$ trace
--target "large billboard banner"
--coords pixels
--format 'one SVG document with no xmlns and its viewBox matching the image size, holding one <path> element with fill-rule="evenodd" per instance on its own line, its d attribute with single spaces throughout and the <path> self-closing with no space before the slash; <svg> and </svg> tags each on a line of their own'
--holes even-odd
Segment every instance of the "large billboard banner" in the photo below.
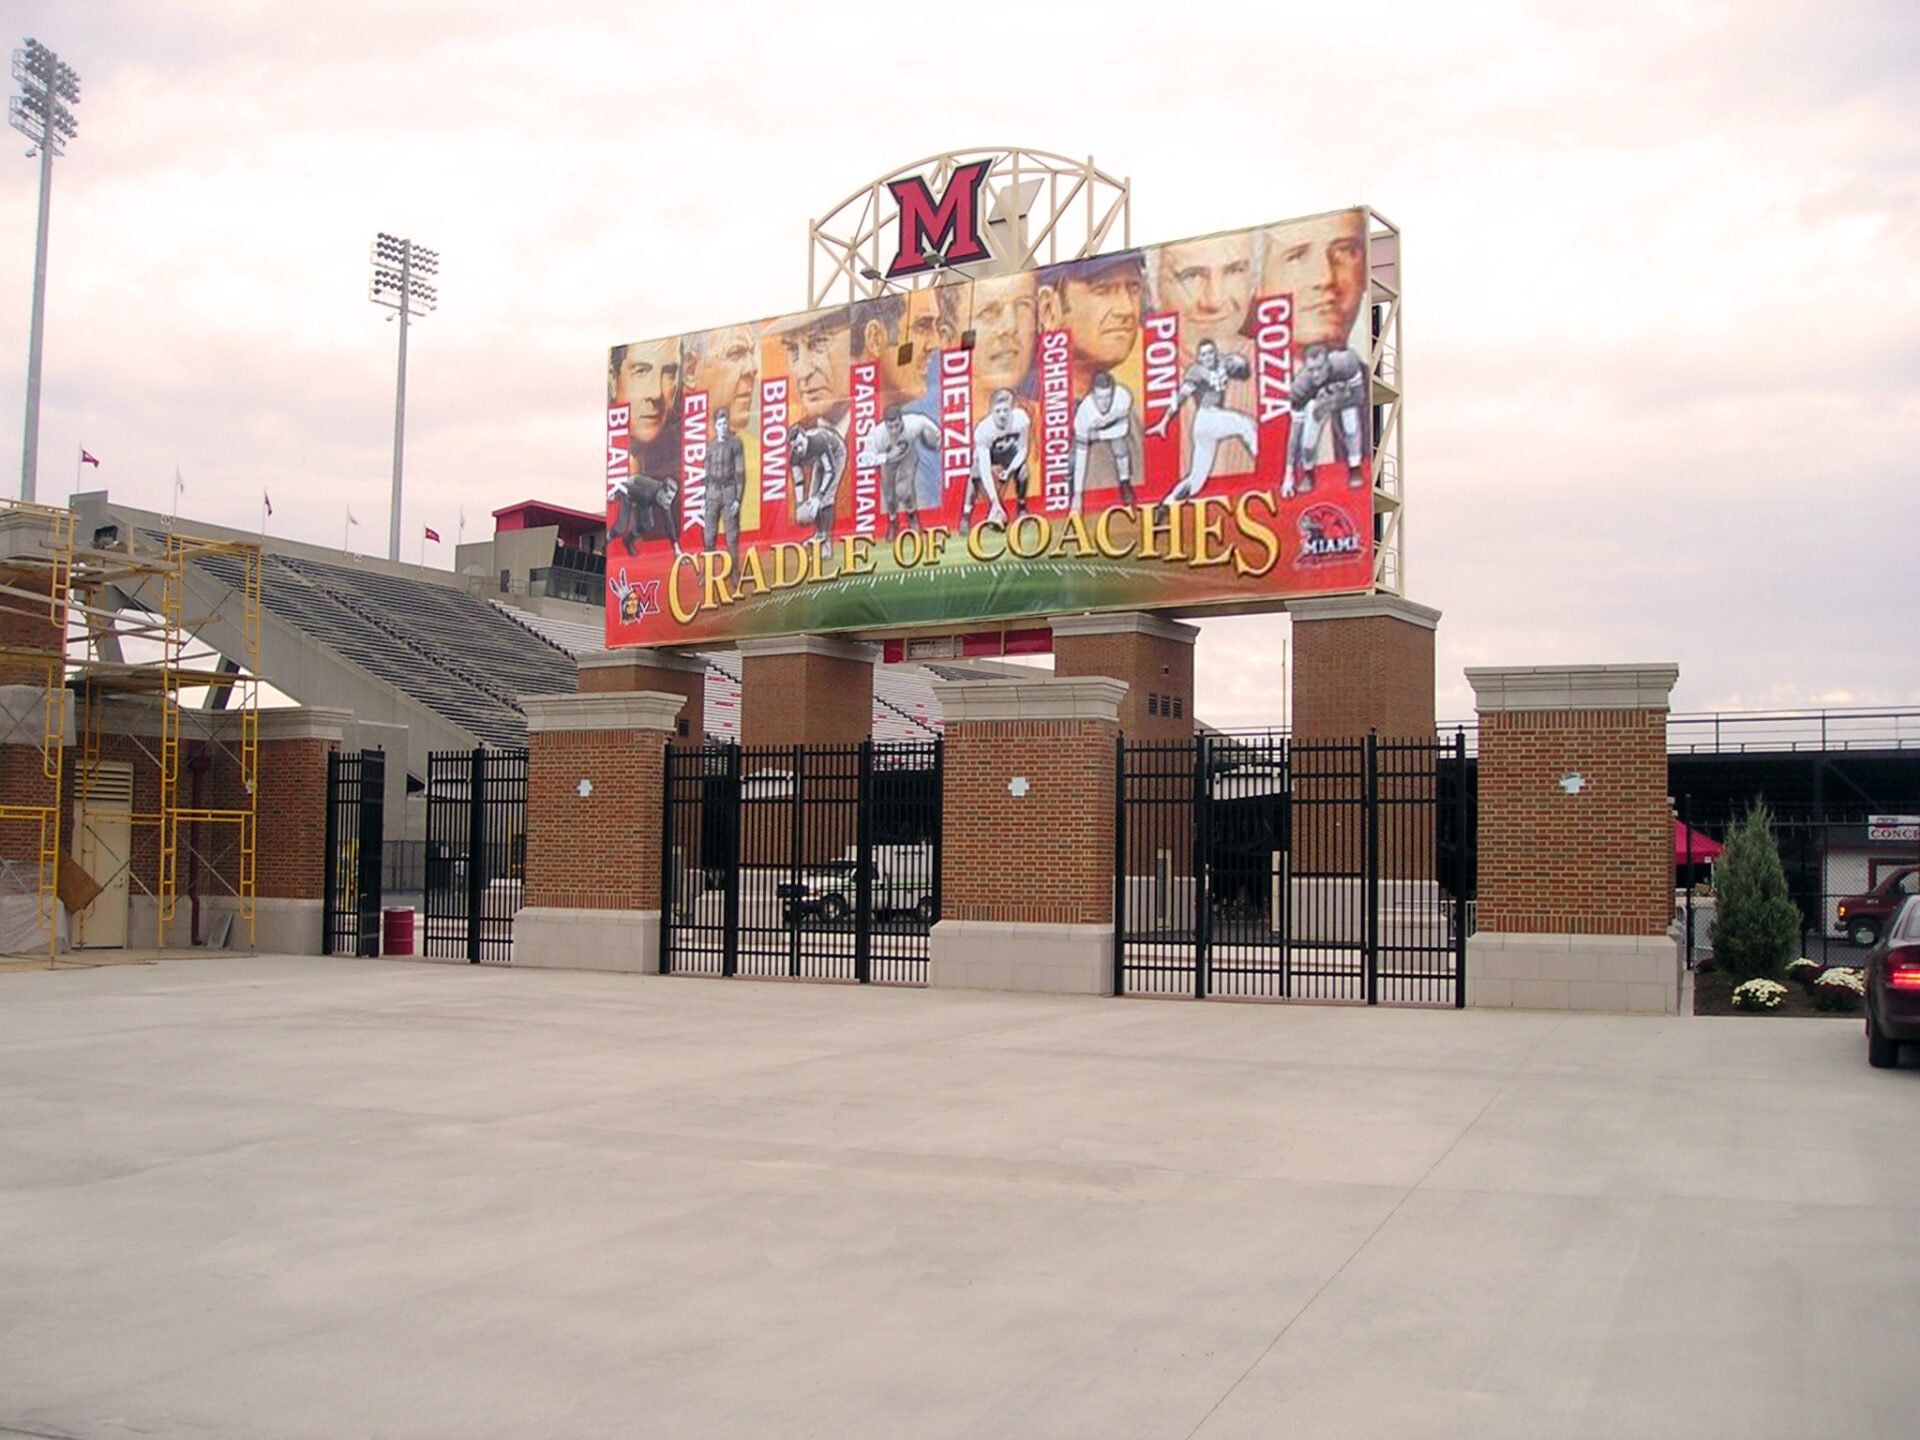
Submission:
<svg viewBox="0 0 1920 1440">
<path fill-rule="evenodd" d="M 1359 209 L 896 293 L 829 309 L 612 348 L 607 376 L 608 646 L 727 643 L 744 637 L 927 626 L 952 630 L 1067 611 L 1166 608 L 1194 611 L 1370 587 L 1373 571 L 1368 212 Z"/>
</svg>

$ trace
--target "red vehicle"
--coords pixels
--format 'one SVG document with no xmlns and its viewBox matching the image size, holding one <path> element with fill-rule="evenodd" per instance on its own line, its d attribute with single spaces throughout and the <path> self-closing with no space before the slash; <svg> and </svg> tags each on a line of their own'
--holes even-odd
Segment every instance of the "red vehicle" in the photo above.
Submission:
<svg viewBox="0 0 1920 1440">
<path fill-rule="evenodd" d="M 1890 871 L 1870 892 L 1841 899 L 1837 905 L 1836 930 L 1858 945 L 1871 947 L 1885 930 L 1887 923 L 1909 897 L 1920 893 L 1920 865 Z"/>
<path fill-rule="evenodd" d="M 1920 897 L 1910 897 L 1885 935 L 1868 954 L 1866 962 L 1866 1029 L 1869 1063 L 1878 1069 L 1897 1066 L 1902 1041 L 1920 1041 Z"/>
</svg>

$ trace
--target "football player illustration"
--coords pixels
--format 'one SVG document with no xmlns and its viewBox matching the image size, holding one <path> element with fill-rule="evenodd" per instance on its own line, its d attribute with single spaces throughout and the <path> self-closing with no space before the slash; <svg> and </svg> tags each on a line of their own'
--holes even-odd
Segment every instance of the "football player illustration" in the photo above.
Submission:
<svg viewBox="0 0 1920 1440">
<path fill-rule="evenodd" d="M 802 524 L 813 524 L 817 538 L 830 540 L 834 522 L 838 487 L 844 471 L 847 455 L 846 442 L 830 424 L 820 420 L 793 430 L 790 442 L 790 469 L 799 496 L 794 517 Z"/>
<path fill-rule="evenodd" d="M 1224 440 L 1237 438 L 1257 460 L 1258 436 L 1254 419 L 1246 413 L 1226 408 L 1223 402 L 1229 384 L 1252 374 L 1249 359 L 1238 353 L 1222 356 L 1215 342 L 1206 339 L 1197 347 L 1195 361 L 1181 382 L 1174 402 L 1150 433 L 1163 435 L 1183 403 L 1190 399 L 1194 402 L 1191 455 L 1187 475 L 1169 491 L 1163 503 L 1169 504 L 1196 496 L 1211 476 L 1216 453 Z"/>
<path fill-rule="evenodd" d="M 668 539 L 678 552 L 678 537 L 675 506 L 679 489 L 675 481 L 641 474 L 633 474 L 609 487 L 609 499 L 615 503 L 615 519 L 609 530 L 609 543 L 622 542 L 629 556 L 634 555 L 641 541 L 657 538 Z"/>
<path fill-rule="evenodd" d="M 1089 390 L 1076 407 L 1073 420 L 1074 451 L 1070 510 L 1078 512 L 1082 510 L 1089 461 L 1097 445 L 1109 455 L 1123 505 L 1133 504 L 1132 478 L 1135 473 L 1135 430 L 1132 394 L 1127 387 L 1117 384 L 1108 370 L 1095 372 Z"/>
<path fill-rule="evenodd" d="M 1363 414 L 1368 396 L 1368 379 L 1365 365 L 1354 351 L 1318 344 L 1308 346 L 1301 371 L 1296 377 L 1288 395 L 1291 420 L 1280 498 L 1285 499 L 1312 491 L 1322 432 L 1332 417 L 1332 444 L 1335 458 L 1346 466 L 1348 488 L 1361 488 L 1365 482 L 1362 469 L 1366 448 Z"/>
<path fill-rule="evenodd" d="M 906 413 L 935 417 L 939 397 L 930 391 L 929 378 L 936 354 L 954 339 L 958 286 L 889 293 L 858 303 L 852 310 L 852 357 L 856 362 L 875 362 L 885 402 L 898 402 Z M 942 479 L 934 457 L 923 450 L 915 453 L 916 509 L 938 509 L 942 499 Z"/>
<path fill-rule="evenodd" d="M 862 467 L 879 467 L 882 508 L 887 517 L 887 539 L 908 528 L 919 529 L 919 512 L 916 481 L 921 448 L 937 453 L 941 444 L 939 426 L 925 414 L 907 412 L 897 403 L 888 405 L 881 423 L 869 432 L 858 459 Z"/>
<path fill-rule="evenodd" d="M 707 448 L 707 466 L 702 519 L 704 548 L 710 551 L 717 549 L 720 534 L 724 530 L 730 555 L 738 560 L 741 503 L 744 495 L 747 469 L 743 442 L 738 435 L 732 434 L 729 412 L 726 408 L 715 408 L 712 420 L 712 437 Z"/>
<path fill-rule="evenodd" d="M 988 414 L 974 429 L 974 458 L 961 508 L 960 524 L 963 535 L 970 530 L 973 501 L 976 491 L 985 496 L 989 509 L 984 523 L 1004 525 L 1008 516 L 1002 504 L 1002 486 L 1012 484 L 1015 512 L 1025 513 L 1031 422 L 1026 412 L 1015 404 L 1012 390 L 1003 387 L 992 392 Z"/>
</svg>

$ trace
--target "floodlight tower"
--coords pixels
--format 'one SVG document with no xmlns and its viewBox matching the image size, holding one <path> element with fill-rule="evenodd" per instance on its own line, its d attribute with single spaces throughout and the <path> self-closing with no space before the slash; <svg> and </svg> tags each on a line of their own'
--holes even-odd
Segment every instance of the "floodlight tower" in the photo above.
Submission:
<svg viewBox="0 0 1920 1440">
<path fill-rule="evenodd" d="M 37 462 L 46 268 L 49 229 L 52 159 L 78 131 L 69 106 L 79 102 L 80 91 L 77 73 L 37 40 L 30 38 L 12 54 L 12 74 L 21 91 L 10 99 L 9 122 L 35 145 L 40 161 L 38 224 L 30 329 L 30 340 L 20 499 L 30 502 L 36 500 Z"/>
<path fill-rule="evenodd" d="M 398 372 L 394 434 L 389 549 L 389 560 L 399 560 L 408 327 L 411 315 L 425 316 L 437 308 L 437 289 L 426 281 L 437 274 L 438 253 L 384 232 L 378 235 L 372 247 L 373 274 L 369 299 L 397 313 L 399 324 Z"/>
</svg>

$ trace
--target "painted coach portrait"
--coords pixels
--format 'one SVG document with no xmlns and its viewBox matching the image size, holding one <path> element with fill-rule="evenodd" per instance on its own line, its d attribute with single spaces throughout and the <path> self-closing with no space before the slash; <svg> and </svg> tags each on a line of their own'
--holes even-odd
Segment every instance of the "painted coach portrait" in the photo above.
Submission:
<svg viewBox="0 0 1920 1440">
<path fill-rule="evenodd" d="M 1073 392 L 1084 393 L 1096 371 L 1120 372 L 1134 358 L 1139 347 L 1144 288 L 1143 257 L 1139 251 L 1126 251 L 1053 266 L 1039 273 L 1039 323 L 1042 330 L 1063 329 L 1069 333 L 1072 351 Z"/>
<path fill-rule="evenodd" d="M 678 414 L 681 389 L 680 341 L 676 338 L 614 346 L 609 357 L 608 404 L 629 406 L 629 442 L 633 473 L 665 477 L 678 476 L 680 463 Z"/>
<path fill-rule="evenodd" d="M 1259 295 L 1290 294 L 1294 301 L 1295 346 L 1301 350 L 1317 344 L 1346 349 L 1352 341 L 1355 322 L 1368 293 L 1369 272 L 1366 212 L 1355 208 L 1270 227 L 1261 234 L 1263 254 Z"/>
<path fill-rule="evenodd" d="M 751 435 L 757 390 L 759 351 L 754 325 L 735 325 L 687 336 L 682 348 L 684 387 L 688 392 L 704 391 L 714 412 L 726 412 L 735 435 Z"/>
<path fill-rule="evenodd" d="M 789 380 L 790 423 L 797 425 L 821 419 L 840 429 L 848 408 L 851 349 L 850 314 L 845 306 L 795 316 L 773 323 L 763 336 L 763 374 L 785 374 Z"/>
</svg>

